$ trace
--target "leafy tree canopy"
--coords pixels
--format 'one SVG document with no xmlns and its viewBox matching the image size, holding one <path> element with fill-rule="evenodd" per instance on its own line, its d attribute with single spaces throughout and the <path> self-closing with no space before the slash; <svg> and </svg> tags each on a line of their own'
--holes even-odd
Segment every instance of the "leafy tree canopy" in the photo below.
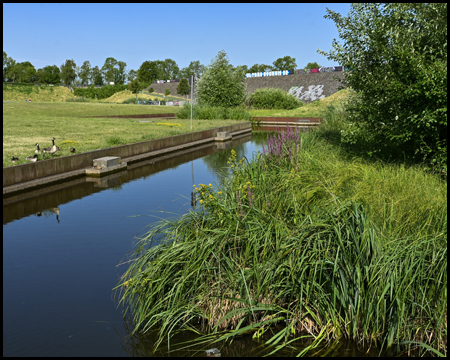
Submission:
<svg viewBox="0 0 450 360">
<path fill-rule="evenodd" d="M 82 84 L 86 85 L 91 82 L 92 76 L 92 69 L 89 61 L 84 61 L 82 67 L 81 65 L 81 70 L 79 76 L 82 82 Z"/>
<path fill-rule="evenodd" d="M 158 77 L 160 68 L 160 64 L 156 61 L 144 61 L 141 65 L 137 72 L 137 79 L 141 82 L 147 84 L 159 79 Z"/>
<path fill-rule="evenodd" d="M 72 84 L 76 77 L 76 63 L 72 60 L 66 60 L 66 62 L 60 66 L 61 71 L 60 74 L 61 74 L 61 78 L 66 85 Z"/>
<path fill-rule="evenodd" d="M 200 63 L 200 61 L 191 61 L 188 67 L 183 68 L 180 73 L 180 77 L 188 79 L 192 76 L 195 78 L 199 79 L 202 75 L 204 71 L 205 67 L 205 66 Z"/>
<path fill-rule="evenodd" d="M 253 66 L 249 68 L 248 72 L 250 73 L 263 72 L 271 71 L 273 70 L 272 66 L 264 64 L 254 64 Z"/>
<path fill-rule="evenodd" d="M 187 79 L 181 79 L 181 80 L 178 86 L 177 87 L 177 93 L 184 96 L 184 95 L 188 95 L 190 92 L 190 87 Z"/>
<path fill-rule="evenodd" d="M 50 65 L 38 70 L 42 70 L 42 75 L 40 78 L 40 82 L 42 82 L 46 84 L 55 84 L 53 85 L 59 84 L 61 79 L 60 76 L 60 70 L 58 66 L 54 65 L 50 66 Z"/>
<path fill-rule="evenodd" d="M 200 104 L 213 106 L 231 107 L 241 105 L 245 97 L 246 89 L 245 78 L 242 69 L 232 70 L 226 53 L 223 49 L 213 60 L 210 65 L 206 67 L 200 79 L 198 80 L 196 88 L 196 96 Z"/>
<path fill-rule="evenodd" d="M 316 62 L 309 62 L 305 67 L 304 69 L 307 70 L 314 69 L 318 69 L 322 67 L 321 65 L 320 65 Z"/>
<path fill-rule="evenodd" d="M 282 58 L 279 58 L 273 62 L 273 67 L 272 67 L 274 71 L 288 70 L 297 68 L 296 59 L 289 56 L 286 56 Z"/>
<path fill-rule="evenodd" d="M 333 20 L 337 27 L 342 45 L 335 40 L 332 44 L 333 50 L 329 52 L 317 51 L 329 59 L 353 69 L 346 73 L 346 82 L 358 95 L 349 108 L 351 122 L 354 124 L 352 132 L 345 132 L 342 140 L 354 143 L 359 143 L 372 154 L 381 156 L 390 149 L 395 149 L 389 153 L 416 160 L 429 162 L 446 175 L 447 144 L 447 3 L 396 3 L 384 4 L 362 3 L 351 5 L 350 13 L 346 17 L 328 9 L 325 18 Z"/>
<path fill-rule="evenodd" d="M 102 71 L 100 70 L 98 66 L 95 66 L 92 70 L 92 77 L 94 85 L 103 85 L 104 83 Z"/>
</svg>

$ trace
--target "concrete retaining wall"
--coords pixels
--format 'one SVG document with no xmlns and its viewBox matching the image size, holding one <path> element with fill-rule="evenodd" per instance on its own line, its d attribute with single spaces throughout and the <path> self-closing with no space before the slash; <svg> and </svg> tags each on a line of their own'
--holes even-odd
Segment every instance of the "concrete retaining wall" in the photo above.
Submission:
<svg viewBox="0 0 450 360">
<path fill-rule="evenodd" d="M 338 71 L 334 72 L 313 73 L 305 74 L 301 74 L 277 76 L 250 78 L 246 78 L 245 81 L 247 85 L 247 94 L 253 93 L 256 89 L 268 87 L 271 88 L 279 88 L 285 91 L 289 91 L 293 86 L 302 87 L 303 85 L 302 93 L 303 97 L 301 100 L 306 103 L 308 103 L 315 100 L 314 94 L 308 94 L 310 87 L 314 86 L 313 90 L 315 94 L 321 89 L 322 91 L 319 97 L 323 95 L 326 97 L 331 95 L 338 91 L 338 87 L 344 85 L 343 82 L 345 75 L 345 71 Z M 157 93 L 165 93 L 165 89 L 169 88 L 172 95 L 177 95 L 176 88 L 179 83 L 165 83 L 163 84 L 154 84 L 150 85 Z M 188 97 L 190 100 L 190 95 Z"/>
<path fill-rule="evenodd" d="M 232 133 L 244 130 L 251 130 L 251 122 L 236 124 L 213 129 L 195 132 L 146 141 L 78 154 L 49 159 L 32 163 L 24 164 L 3 168 L 3 187 L 22 183 L 28 181 L 39 179 L 48 176 L 56 175 L 91 167 L 94 159 L 109 156 L 116 156 L 124 158 L 146 153 L 157 150 L 169 149 L 169 148 L 202 140 L 211 139 L 213 142 L 218 132 L 230 132 Z"/>
</svg>

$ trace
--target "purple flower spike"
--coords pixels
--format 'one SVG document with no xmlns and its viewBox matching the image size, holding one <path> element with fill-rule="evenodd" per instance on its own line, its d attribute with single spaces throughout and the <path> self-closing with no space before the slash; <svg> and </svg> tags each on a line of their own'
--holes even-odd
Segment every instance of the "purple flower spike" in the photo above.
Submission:
<svg viewBox="0 0 450 360">
<path fill-rule="evenodd" d="M 250 189 L 250 185 L 247 189 L 247 193 L 249 198 L 249 206 L 252 207 L 252 194 Z"/>
</svg>

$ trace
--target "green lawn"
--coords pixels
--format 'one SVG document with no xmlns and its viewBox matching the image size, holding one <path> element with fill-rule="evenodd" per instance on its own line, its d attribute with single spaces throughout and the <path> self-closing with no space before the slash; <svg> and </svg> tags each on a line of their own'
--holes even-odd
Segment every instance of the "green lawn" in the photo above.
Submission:
<svg viewBox="0 0 450 360">
<path fill-rule="evenodd" d="M 3 103 L 3 167 L 25 163 L 25 157 L 34 155 L 35 144 L 39 142 L 41 149 L 52 145 L 51 138 L 56 137 L 55 143 L 62 149 L 53 156 L 61 156 L 70 155 L 69 147 L 74 147 L 77 153 L 95 150 L 130 143 L 159 138 L 190 132 L 190 120 L 143 119 L 89 118 L 85 116 L 150 114 L 163 113 L 176 113 L 180 107 L 167 106 L 129 105 L 96 103 L 41 103 L 24 101 L 15 103 Z M 232 120 L 194 120 L 192 132 L 243 122 Z M 11 156 L 19 157 L 20 161 L 12 163 Z"/>
</svg>

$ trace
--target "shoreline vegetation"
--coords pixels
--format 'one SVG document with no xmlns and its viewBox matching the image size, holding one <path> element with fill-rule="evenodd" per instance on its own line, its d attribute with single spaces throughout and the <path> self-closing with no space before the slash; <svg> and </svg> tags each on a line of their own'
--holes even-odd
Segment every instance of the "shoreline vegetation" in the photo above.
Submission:
<svg viewBox="0 0 450 360">
<path fill-rule="evenodd" d="M 304 355 L 340 340 L 350 340 L 364 348 L 376 347 L 410 355 L 447 355 L 447 182 L 438 175 L 428 172 L 424 166 L 384 162 L 352 155 L 332 140 L 340 135 L 339 109 L 332 105 L 324 115 L 324 124 L 316 132 L 298 133 L 290 129 L 269 135 L 263 153 L 254 154 L 252 159 L 238 159 L 232 150 L 228 166 L 218 184 L 200 184 L 195 186 L 196 208 L 181 217 L 155 223 L 139 241 L 127 262 L 128 266 L 114 292 L 134 328 L 133 333 L 158 332 L 155 351 L 176 333 L 188 330 L 200 335 L 194 343 L 212 346 L 246 332 L 258 337 L 268 332 L 273 335 L 266 343 L 274 351 L 308 341 L 308 346 L 298 347 L 298 354 Z"/>
</svg>

